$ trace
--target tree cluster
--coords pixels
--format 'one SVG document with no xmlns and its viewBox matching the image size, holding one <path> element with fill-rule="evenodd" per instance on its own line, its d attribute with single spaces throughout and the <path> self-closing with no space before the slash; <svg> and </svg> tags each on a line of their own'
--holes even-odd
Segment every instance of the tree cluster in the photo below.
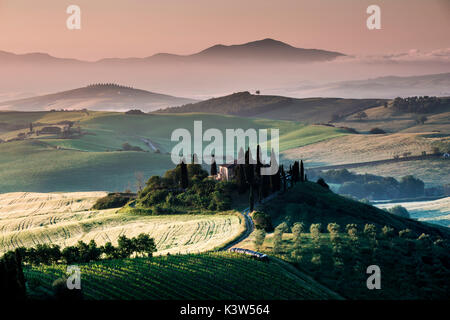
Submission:
<svg viewBox="0 0 450 320">
<path fill-rule="evenodd" d="M 340 169 L 336 170 L 321 171 L 315 175 L 319 175 L 331 183 L 340 184 L 338 191 L 339 194 L 348 195 L 361 199 L 383 199 L 406 198 L 410 198 L 423 196 L 425 191 L 425 185 L 423 181 L 410 175 L 403 177 L 399 181 L 392 177 L 385 177 L 368 174 L 357 174 L 350 172 L 346 169 Z"/>
<path fill-rule="evenodd" d="M 17 300 L 24 300 L 26 297 L 26 291 L 25 280 L 22 268 L 22 258 L 20 253 L 17 249 L 16 251 L 10 251 L 4 254 L 0 259 L 0 298 L 2 301 Z"/>
<path fill-rule="evenodd" d="M 157 249 L 153 239 L 148 234 L 142 233 L 136 237 L 128 238 L 123 235 L 118 238 L 118 246 L 113 246 L 109 241 L 103 246 L 97 246 L 96 242 L 92 239 L 88 244 L 80 240 L 76 245 L 66 247 L 61 250 L 60 246 L 52 244 L 39 244 L 31 248 L 20 247 L 16 249 L 23 262 L 31 265 L 50 264 L 55 264 L 61 262 L 68 264 L 79 263 L 85 263 L 93 261 L 97 261 L 103 259 L 121 259 L 128 258 L 135 254 L 137 255 L 151 257 Z M 8 255 L 13 254 L 10 251 Z"/>
<path fill-rule="evenodd" d="M 446 106 L 450 106 L 448 100 L 444 100 L 440 98 L 436 97 L 431 97 L 427 96 L 419 97 L 415 96 L 415 97 L 400 98 L 400 97 L 395 98 L 392 105 L 393 109 L 400 112 L 415 113 L 429 113 L 438 112 Z"/>
<path fill-rule="evenodd" d="M 234 187 L 234 183 L 216 181 L 208 178 L 208 173 L 203 169 L 201 165 L 193 163 L 186 165 L 183 160 L 176 168 L 166 172 L 163 177 L 159 176 L 152 176 L 147 182 L 143 190 L 139 192 L 136 204 L 137 207 L 151 209 L 153 214 L 168 213 L 175 213 L 177 208 L 189 208 L 213 210 L 227 210 L 231 208 L 231 197 Z"/>
</svg>

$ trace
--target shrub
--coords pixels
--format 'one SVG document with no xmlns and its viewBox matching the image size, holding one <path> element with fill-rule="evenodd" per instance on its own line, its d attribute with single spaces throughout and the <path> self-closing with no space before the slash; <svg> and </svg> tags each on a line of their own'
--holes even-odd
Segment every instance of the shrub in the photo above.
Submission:
<svg viewBox="0 0 450 320">
<path fill-rule="evenodd" d="M 387 133 L 383 130 L 377 127 L 370 129 L 369 133 L 372 134 L 383 134 Z"/>
<path fill-rule="evenodd" d="M 127 143 L 122 144 L 122 150 L 125 151 L 137 151 L 141 152 L 145 151 L 141 148 L 137 146 L 133 146 L 126 142 Z"/>
<path fill-rule="evenodd" d="M 394 229 L 388 226 L 384 226 L 382 229 L 382 233 L 385 238 L 391 238 L 393 237 L 395 233 L 394 234 Z"/>
<path fill-rule="evenodd" d="M 296 242 L 298 242 L 300 240 L 301 236 L 305 229 L 305 227 L 304 223 L 299 222 L 295 222 L 291 229 L 294 236 L 295 243 Z"/>
<path fill-rule="evenodd" d="M 282 223 L 278 225 L 275 229 L 275 231 L 281 233 L 281 234 L 285 233 L 289 231 L 289 227 L 286 222 L 282 222 Z"/>
<path fill-rule="evenodd" d="M 263 228 L 255 231 L 255 238 L 254 242 L 257 249 L 259 250 L 259 249 L 263 244 L 265 239 L 266 233 Z"/>
<path fill-rule="evenodd" d="M 400 181 L 399 187 L 401 192 L 401 195 L 405 197 L 416 197 L 423 196 L 424 192 L 424 182 L 419 179 L 418 179 L 411 175 L 407 175 L 409 176 L 402 177 Z"/>
<path fill-rule="evenodd" d="M 406 218 L 410 218 L 409 211 L 408 213 L 407 209 L 399 205 L 395 205 L 397 206 L 392 207 L 386 210 L 390 213 L 394 215 Z"/>
<path fill-rule="evenodd" d="M 273 237 L 273 251 L 276 255 L 277 254 L 281 253 L 282 245 L 282 234 L 283 234 L 280 230 L 276 230 Z"/>
<path fill-rule="evenodd" d="M 318 184 L 324 188 L 328 190 L 330 189 L 329 185 L 327 184 L 323 178 L 319 178 L 317 181 L 317 185 Z"/>
<path fill-rule="evenodd" d="M 137 109 L 134 109 L 130 110 L 126 112 L 125 113 L 125 114 L 130 115 L 142 115 L 146 114 L 141 110 Z"/>
<path fill-rule="evenodd" d="M 375 225 L 373 224 L 366 224 L 364 228 L 364 234 L 368 237 L 374 239 L 376 236 L 377 230 Z"/>
<path fill-rule="evenodd" d="M 329 223 L 327 226 L 327 228 L 328 232 L 332 234 L 336 234 L 340 232 L 340 226 L 336 223 Z"/>
<path fill-rule="evenodd" d="M 122 207 L 131 200 L 135 198 L 135 194 L 125 193 L 111 193 L 106 196 L 97 200 L 93 207 L 93 209 L 97 210 L 101 210 L 113 208 L 118 208 Z"/>
<path fill-rule="evenodd" d="M 414 232 L 412 230 L 408 229 L 404 229 L 399 232 L 399 237 L 401 238 L 410 239 L 414 239 L 415 237 Z"/>
<path fill-rule="evenodd" d="M 256 230 L 257 229 L 262 229 L 266 231 L 267 232 L 271 232 L 273 229 L 273 227 L 270 215 L 267 214 L 261 211 L 256 211 L 252 213 L 252 218 L 254 222 Z"/>
</svg>

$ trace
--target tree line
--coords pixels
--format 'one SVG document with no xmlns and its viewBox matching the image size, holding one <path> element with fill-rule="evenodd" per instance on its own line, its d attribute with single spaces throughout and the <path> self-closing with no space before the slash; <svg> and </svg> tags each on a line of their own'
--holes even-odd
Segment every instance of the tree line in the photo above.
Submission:
<svg viewBox="0 0 450 320">
<path fill-rule="evenodd" d="M 425 96 L 421 97 L 413 96 L 415 97 L 411 97 L 403 98 L 398 97 L 394 99 L 392 105 L 393 109 L 400 112 L 417 113 L 431 113 L 439 111 L 443 108 L 450 106 L 449 101 L 442 98 Z"/>
<path fill-rule="evenodd" d="M 423 196 L 425 192 L 425 185 L 423 181 L 410 175 L 401 178 L 399 181 L 392 177 L 385 177 L 368 174 L 358 174 L 351 172 L 346 169 L 338 169 L 334 170 L 321 171 L 314 174 L 317 176 L 319 175 L 331 183 L 340 184 L 338 191 L 339 194 L 348 195 L 361 199 L 365 198 L 376 199 L 388 199 L 418 197 Z"/>
<path fill-rule="evenodd" d="M 34 247 L 29 248 L 21 247 L 17 248 L 14 252 L 10 251 L 5 254 L 6 257 L 17 253 L 21 262 L 32 265 L 63 263 L 67 264 L 80 263 L 84 263 L 106 259 L 121 259 L 128 258 L 135 255 L 150 257 L 157 251 L 154 239 L 147 234 L 141 233 L 137 237 L 127 238 L 124 234 L 118 238 L 118 245 L 114 247 L 110 241 L 101 246 L 97 246 L 96 242 L 92 240 L 88 243 L 79 240 L 75 246 L 68 246 L 61 250 L 60 245 L 50 244 L 38 244 Z"/>
</svg>

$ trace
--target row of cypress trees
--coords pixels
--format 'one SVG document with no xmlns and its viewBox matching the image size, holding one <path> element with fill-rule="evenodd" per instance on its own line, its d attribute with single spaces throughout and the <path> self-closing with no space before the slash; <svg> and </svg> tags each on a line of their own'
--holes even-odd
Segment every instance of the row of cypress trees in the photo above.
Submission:
<svg viewBox="0 0 450 320">
<path fill-rule="evenodd" d="M 237 164 L 235 171 L 235 181 L 238 187 L 238 192 L 242 194 L 248 192 L 249 192 L 249 198 L 250 210 L 253 211 L 255 201 L 256 197 L 260 201 L 271 193 L 277 192 L 283 189 L 283 192 L 287 190 L 288 179 L 290 183 L 291 188 L 296 182 L 305 182 L 307 178 L 304 169 L 303 161 L 295 161 L 286 172 L 283 165 L 280 166 L 277 172 L 271 175 L 261 175 L 261 168 L 271 166 L 273 162 L 277 162 L 272 155 L 270 164 L 263 164 L 261 160 L 261 150 L 258 144 L 256 162 L 252 161 L 252 156 L 249 147 L 245 153 L 245 164 Z M 217 167 L 215 160 L 212 161 L 210 173 L 213 177 L 218 174 Z M 240 154 L 239 158 L 243 156 Z"/>
</svg>

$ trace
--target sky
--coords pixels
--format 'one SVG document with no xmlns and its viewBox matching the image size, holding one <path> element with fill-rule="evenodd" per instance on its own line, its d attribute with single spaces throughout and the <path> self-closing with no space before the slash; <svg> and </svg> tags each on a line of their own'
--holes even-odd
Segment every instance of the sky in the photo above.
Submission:
<svg viewBox="0 0 450 320">
<path fill-rule="evenodd" d="M 269 0 L 79 0 L 0 0 L 0 50 L 17 53 L 45 52 L 58 57 L 75 58 L 92 61 L 107 57 L 143 57 L 162 52 L 181 54 L 191 54 L 216 44 L 237 44 L 267 38 L 273 38 L 301 48 L 316 48 L 356 55 L 388 54 L 407 52 L 411 50 L 431 51 L 450 47 L 450 0 Z M 368 30 L 366 26 L 367 7 L 373 4 L 380 5 L 382 30 Z M 81 8 L 81 30 L 67 30 L 67 7 L 74 4 Z"/>
</svg>

